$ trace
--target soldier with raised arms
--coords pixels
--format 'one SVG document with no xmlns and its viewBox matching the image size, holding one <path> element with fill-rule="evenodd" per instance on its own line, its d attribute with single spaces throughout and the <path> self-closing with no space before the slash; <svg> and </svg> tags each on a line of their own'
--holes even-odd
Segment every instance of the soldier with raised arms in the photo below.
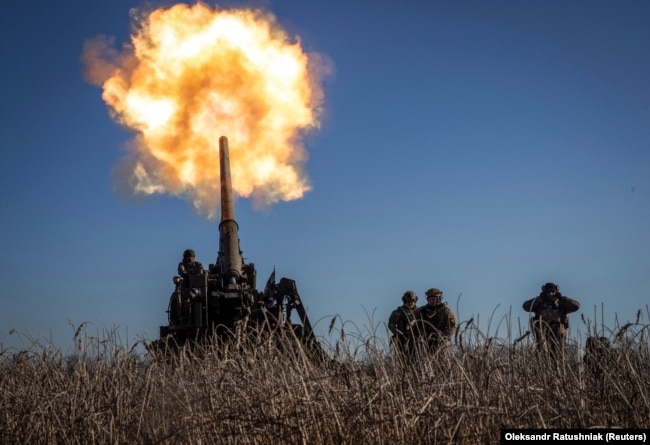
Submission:
<svg viewBox="0 0 650 445">
<path fill-rule="evenodd" d="M 569 322 L 568 314 L 577 311 L 580 307 L 579 302 L 568 297 L 562 295 L 557 284 L 548 282 L 541 286 L 541 293 L 537 296 L 525 301 L 522 306 L 525 311 L 534 313 L 534 316 L 530 319 L 531 328 L 534 334 L 538 347 L 542 350 L 555 355 L 564 353 Z"/>
</svg>

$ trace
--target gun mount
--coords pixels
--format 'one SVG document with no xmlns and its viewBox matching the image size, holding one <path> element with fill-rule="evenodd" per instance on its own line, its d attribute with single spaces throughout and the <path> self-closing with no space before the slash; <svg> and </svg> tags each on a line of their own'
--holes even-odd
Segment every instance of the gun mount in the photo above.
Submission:
<svg viewBox="0 0 650 445">
<path fill-rule="evenodd" d="M 216 337 L 221 339 L 244 335 L 266 333 L 289 332 L 308 346 L 324 354 L 316 340 L 294 280 L 282 278 L 276 283 L 274 270 L 267 281 L 263 291 L 256 290 L 256 271 L 253 263 L 245 263 L 240 248 L 239 227 L 235 219 L 228 142 L 227 138 L 223 136 L 219 139 L 221 204 L 221 221 L 219 225 L 219 251 L 215 262 L 206 271 L 203 266 L 182 268 L 184 272 L 174 277 L 175 288 L 170 299 L 168 309 L 168 324 L 160 327 L 160 338 L 153 347 L 158 348 L 174 348 L 199 341 L 209 341 Z M 298 314 L 301 324 L 294 324 L 290 318 L 294 310 Z"/>
</svg>

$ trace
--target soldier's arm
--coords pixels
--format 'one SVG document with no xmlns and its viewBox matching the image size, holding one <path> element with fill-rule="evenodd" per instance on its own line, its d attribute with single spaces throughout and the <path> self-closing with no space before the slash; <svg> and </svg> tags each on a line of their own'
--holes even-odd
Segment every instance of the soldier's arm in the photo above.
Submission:
<svg viewBox="0 0 650 445">
<path fill-rule="evenodd" d="M 447 306 L 446 309 L 446 323 L 444 335 L 446 336 L 450 336 L 454 334 L 456 327 L 456 321 L 455 316 L 451 310 Z"/>
<path fill-rule="evenodd" d="M 571 313 L 577 311 L 580 307 L 580 306 L 579 302 L 568 297 L 563 296 L 561 301 L 562 301 L 563 306 L 566 313 Z"/>
<path fill-rule="evenodd" d="M 525 311 L 529 312 L 533 312 L 535 310 L 537 299 L 538 301 L 539 297 L 535 297 L 533 298 L 525 301 L 522 306 Z"/>
<path fill-rule="evenodd" d="M 399 318 L 399 314 L 397 311 L 393 311 L 390 316 L 389 318 L 388 327 L 391 333 L 395 334 L 393 335 L 398 335 L 400 332 L 397 326 Z"/>
</svg>

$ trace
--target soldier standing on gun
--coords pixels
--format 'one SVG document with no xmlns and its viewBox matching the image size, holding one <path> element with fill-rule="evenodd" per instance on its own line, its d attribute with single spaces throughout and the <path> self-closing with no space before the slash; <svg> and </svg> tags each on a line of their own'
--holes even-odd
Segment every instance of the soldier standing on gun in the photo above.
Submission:
<svg viewBox="0 0 650 445">
<path fill-rule="evenodd" d="M 195 253 L 192 249 L 188 249 L 183 252 L 183 259 L 178 265 L 177 269 L 179 277 L 174 277 L 174 281 L 176 288 L 170 302 L 169 309 L 169 313 L 170 321 L 174 324 L 188 323 L 190 315 L 190 307 L 192 298 L 196 295 L 191 285 L 190 276 L 203 273 L 203 264 L 195 259 Z"/>
<path fill-rule="evenodd" d="M 390 315 L 388 323 L 388 327 L 393 335 L 391 339 L 393 345 L 396 351 L 412 355 L 415 350 L 415 338 L 413 330 L 413 325 L 415 321 L 414 311 L 415 311 L 418 298 L 415 292 L 411 291 L 406 291 L 402 297 L 403 305 L 395 309 Z"/>
<path fill-rule="evenodd" d="M 538 346 L 541 350 L 549 353 L 554 357 L 558 357 L 558 353 L 563 356 L 566 342 L 567 329 L 569 326 L 568 314 L 577 311 L 580 305 L 577 301 L 562 295 L 557 284 L 549 282 L 542 286 L 540 295 L 528 300 L 523 303 L 523 309 L 528 312 L 533 312 L 535 315 L 530 319 L 531 327 L 533 332 Z"/>
<path fill-rule="evenodd" d="M 183 259 L 178 265 L 178 274 L 186 281 L 189 275 L 199 273 L 203 271 L 203 266 L 201 262 L 195 260 L 195 252 L 190 249 L 186 249 L 183 254 Z"/>
<path fill-rule="evenodd" d="M 435 288 L 426 290 L 427 304 L 417 309 L 415 315 L 418 322 L 418 334 L 424 336 L 430 352 L 436 352 L 442 347 L 449 343 L 451 337 L 455 333 L 456 325 L 456 319 L 451 309 L 442 300 L 443 291 Z"/>
</svg>

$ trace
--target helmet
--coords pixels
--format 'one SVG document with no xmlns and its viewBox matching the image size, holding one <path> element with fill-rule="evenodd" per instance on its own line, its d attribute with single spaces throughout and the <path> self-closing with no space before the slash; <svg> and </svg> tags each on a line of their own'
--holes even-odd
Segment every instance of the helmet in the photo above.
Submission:
<svg viewBox="0 0 650 445">
<path fill-rule="evenodd" d="M 417 302 L 418 298 L 417 294 L 413 291 L 411 291 L 409 290 L 404 293 L 402 297 L 402 301 L 405 303 L 412 301 Z"/>
<path fill-rule="evenodd" d="M 183 255 L 183 259 L 195 258 L 195 253 L 192 249 L 188 249 L 184 251 Z"/>
<path fill-rule="evenodd" d="M 541 288 L 542 292 L 547 292 L 552 291 L 557 292 L 559 291 L 559 287 L 557 284 L 550 282 L 546 282 Z"/>
<path fill-rule="evenodd" d="M 429 288 L 425 293 L 427 297 L 429 297 L 434 296 L 439 298 L 440 301 L 442 298 L 443 292 L 440 290 L 436 288 Z"/>
</svg>

